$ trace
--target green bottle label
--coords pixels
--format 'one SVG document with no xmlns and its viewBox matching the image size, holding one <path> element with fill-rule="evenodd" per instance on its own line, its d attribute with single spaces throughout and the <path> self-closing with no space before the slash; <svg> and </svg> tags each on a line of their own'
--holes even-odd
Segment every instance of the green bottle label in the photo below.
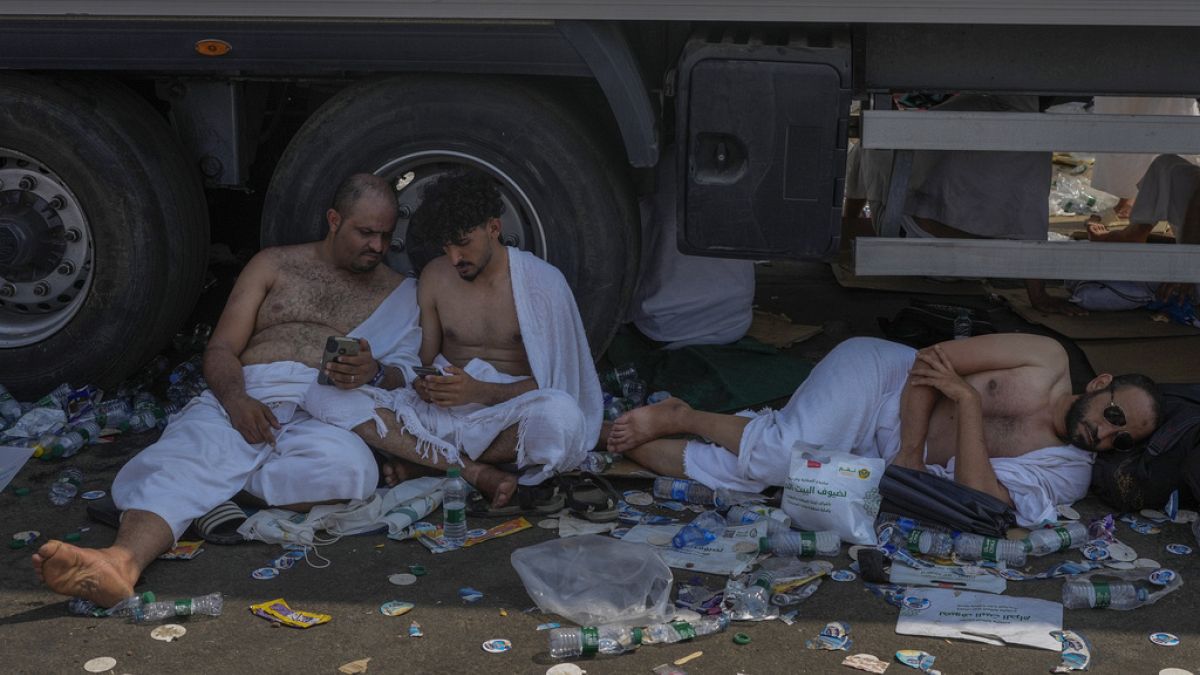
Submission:
<svg viewBox="0 0 1200 675">
<path fill-rule="evenodd" d="M 920 546 L 920 539 L 923 532 L 922 530 L 913 529 L 908 535 L 906 541 L 907 549 L 913 553 L 921 553 Z"/>
<path fill-rule="evenodd" d="M 999 541 L 996 538 L 984 538 L 982 548 L 982 552 L 981 556 L 983 560 L 994 562 L 997 562 L 997 550 Z"/>
<path fill-rule="evenodd" d="M 599 650 L 599 632 L 597 627 L 582 627 L 580 631 L 582 647 L 581 655 L 588 656 L 597 654 Z"/>
<path fill-rule="evenodd" d="M 1111 605 L 1111 591 L 1108 582 L 1091 582 L 1094 590 L 1095 600 L 1093 608 L 1105 608 Z"/>
<path fill-rule="evenodd" d="M 696 632 L 694 627 L 687 621 L 679 621 L 672 624 L 672 626 L 680 636 L 682 640 L 690 640 L 696 637 Z"/>
<path fill-rule="evenodd" d="M 800 535 L 801 544 L 800 549 L 800 555 L 805 556 L 812 556 L 816 554 L 816 532 L 801 532 Z"/>
<path fill-rule="evenodd" d="M 456 524 L 465 523 L 466 520 L 465 509 L 444 509 L 444 517 L 445 523 L 452 524 Z"/>
<path fill-rule="evenodd" d="M 1059 527 L 1061 528 L 1054 528 L 1054 531 L 1058 536 L 1060 542 L 1058 551 L 1068 550 L 1071 545 L 1071 536 L 1068 529 Z"/>
<path fill-rule="evenodd" d="M 190 599 L 184 599 L 174 601 L 175 609 L 175 616 L 188 616 L 193 613 L 192 600 Z"/>
</svg>

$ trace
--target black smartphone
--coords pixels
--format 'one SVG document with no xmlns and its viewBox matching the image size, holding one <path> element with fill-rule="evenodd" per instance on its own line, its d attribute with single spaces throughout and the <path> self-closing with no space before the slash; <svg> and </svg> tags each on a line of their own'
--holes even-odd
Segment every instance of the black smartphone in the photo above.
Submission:
<svg viewBox="0 0 1200 675">
<path fill-rule="evenodd" d="M 443 376 L 444 374 L 440 368 L 423 366 L 415 366 L 413 369 L 414 373 L 419 377 L 434 376 Z"/>
<path fill-rule="evenodd" d="M 318 377 L 318 383 L 324 385 L 333 385 L 332 381 L 326 376 L 325 366 L 341 355 L 357 355 L 359 351 L 359 344 L 357 339 L 348 337 L 330 336 L 326 342 L 322 358 L 320 371 Z"/>
</svg>

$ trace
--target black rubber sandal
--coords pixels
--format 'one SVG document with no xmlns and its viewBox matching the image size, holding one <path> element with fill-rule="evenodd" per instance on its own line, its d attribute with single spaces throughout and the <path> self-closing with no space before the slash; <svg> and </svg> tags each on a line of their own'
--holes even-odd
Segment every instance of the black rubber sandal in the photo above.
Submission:
<svg viewBox="0 0 1200 675">
<path fill-rule="evenodd" d="M 592 522 L 614 522 L 618 516 L 618 504 L 622 497 L 607 480 L 596 474 L 586 472 L 577 477 L 564 477 L 563 481 L 566 494 L 566 506 L 573 515 Z"/>
<path fill-rule="evenodd" d="M 517 490 L 510 502 L 503 507 L 493 508 L 489 500 L 476 490 L 468 496 L 467 511 L 468 516 L 483 518 L 508 518 L 520 516 L 529 516 L 546 515 L 558 512 L 564 508 L 566 500 L 560 491 L 558 481 L 553 479 L 541 485 L 535 486 L 518 485 Z"/>
<path fill-rule="evenodd" d="M 244 510 L 232 501 L 225 501 L 200 518 L 195 519 L 193 526 L 203 540 L 216 545 L 234 545 L 246 541 L 237 530 L 248 518 Z"/>
</svg>

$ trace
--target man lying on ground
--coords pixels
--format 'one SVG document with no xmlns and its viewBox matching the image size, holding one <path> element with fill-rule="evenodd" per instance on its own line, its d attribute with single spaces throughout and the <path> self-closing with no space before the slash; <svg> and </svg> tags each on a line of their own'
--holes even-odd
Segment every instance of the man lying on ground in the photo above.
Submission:
<svg viewBox="0 0 1200 675">
<path fill-rule="evenodd" d="M 385 180 L 369 175 L 353 175 L 338 188 L 333 207 L 326 213 L 330 231 L 322 242 L 265 249 L 253 258 L 240 275 L 206 349 L 203 372 L 211 390 L 192 400 L 166 428 L 160 439 L 123 466 L 111 488 L 116 507 L 125 511 L 113 546 L 88 550 L 53 540 L 43 545 L 32 558 L 37 573 L 52 590 L 109 606 L 131 595 L 139 575 L 157 556 L 169 549 L 192 521 L 243 490 L 273 506 L 304 512 L 317 503 L 368 498 L 378 484 L 379 470 L 370 450 L 357 435 L 315 419 L 300 405 L 308 388 L 347 392 L 367 385 L 382 400 L 386 388 L 402 387 L 417 358 L 420 341 L 415 284 L 380 263 L 389 244 L 397 217 L 395 194 Z M 325 341 L 330 335 L 359 337 L 360 352 L 326 368 L 336 387 L 316 384 Z"/>
<path fill-rule="evenodd" d="M 493 516 L 535 509 L 555 497 L 552 490 L 532 489 L 552 475 L 576 468 L 599 439 L 603 399 L 582 324 L 570 287 L 557 269 L 531 254 L 500 243 L 503 203 L 495 181 L 479 171 L 465 171 L 445 176 L 427 187 L 411 220 L 409 236 L 441 245 L 445 254 L 430 261 L 422 271 L 418 295 L 422 326 L 421 361 L 443 373 L 416 378 L 411 389 L 399 390 L 389 409 L 372 409 L 369 404 L 327 419 L 359 434 L 367 443 L 398 459 L 383 469 L 389 484 L 419 472 L 463 464 L 463 477 L 492 502 L 474 506 Z M 495 467 L 515 463 L 521 477 Z"/>
<path fill-rule="evenodd" d="M 820 362 L 782 410 L 726 415 L 695 411 L 677 398 L 628 412 L 614 423 L 607 446 L 661 474 L 695 479 L 709 486 L 757 492 L 787 482 L 793 445 L 797 442 L 884 459 L 901 466 L 928 470 L 994 496 L 1015 507 L 1020 524 L 1033 525 L 1056 518 L 1054 506 L 1082 499 L 1088 489 L 1094 452 L 1127 448 L 1150 435 L 1159 422 L 1161 405 L 1153 382 L 1141 375 L 1100 375 L 1090 381 L 1083 395 L 1072 395 L 1066 351 L 1052 338 L 1020 334 L 994 334 L 941 343 L 918 352 L 906 346 L 871 338 L 853 338 L 842 343 Z M 712 443 L 662 438 L 674 434 L 693 434 L 711 439 Z"/>
</svg>

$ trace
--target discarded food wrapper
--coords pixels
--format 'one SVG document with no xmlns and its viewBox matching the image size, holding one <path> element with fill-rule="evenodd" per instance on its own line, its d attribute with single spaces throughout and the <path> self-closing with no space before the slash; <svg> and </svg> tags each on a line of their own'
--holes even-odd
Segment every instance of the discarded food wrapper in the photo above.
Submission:
<svg viewBox="0 0 1200 675">
<path fill-rule="evenodd" d="M 1116 527 L 1116 523 L 1112 514 L 1108 514 L 1100 518 L 1092 521 L 1088 527 L 1088 534 L 1091 539 L 1102 539 L 1110 541 L 1113 539 Z"/>
<path fill-rule="evenodd" d="M 253 570 L 251 574 L 252 578 L 259 580 L 273 579 L 279 576 L 279 570 L 273 567 L 264 567 Z"/>
<path fill-rule="evenodd" d="M 1080 520 L 1081 516 L 1071 505 L 1061 504 L 1056 506 L 1056 510 L 1059 516 L 1064 519 L 1074 521 Z"/>
<path fill-rule="evenodd" d="M 80 495 L 83 500 L 87 500 L 89 501 L 99 499 L 103 497 L 108 493 L 102 490 L 92 490 L 83 493 Z"/>
<path fill-rule="evenodd" d="M 85 671 L 93 673 L 102 673 L 113 669 L 116 666 L 117 660 L 111 657 L 96 657 L 86 662 L 83 667 Z"/>
<path fill-rule="evenodd" d="M 1176 636 L 1172 634 L 1163 632 L 1157 632 L 1149 635 L 1149 640 L 1153 643 L 1160 646 L 1176 646 L 1180 644 L 1180 639 Z"/>
<path fill-rule="evenodd" d="M 1099 546 L 1090 545 L 1085 547 L 1081 550 L 1081 554 L 1085 559 L 1093 561 L 1100 561 L 1108 559 L 1110 556 L 1108 549 L 1099 547 Z"/>
<path fill-rule="evenodd" d="M 395 600 L 382 604 L 379 609 L 380 613 L 384 615 L 393 617 L 402 615 L 412 610 L 416 606 L 412 603 Z"/>
<path fill-rule="evenodd" d="M 557 622 L 548 622 L 537 625 L 536 630 L 539 631 L 550 630 L 560 628 L 561 624 Z"/>
<path fill-rule="evenodd" d="M 1081 635 L 1071 630 L 1053 631 L 1050 634 L 1061 642 L 1062 646 L 1061 663 L 1051 673 L 1065 673 L 1075 670 L 1088 670 L 1092 656 L 1092 647 L 1089 641 Z"/>
<path fill-rule="evenodd" d="M 1178 577 L 1177 573 L 1169 569 L 1163 568 L 1153 571 L 1149 576 L 1149 581 L 1155 585 L 1164 586 L 1168 585 Z"/>
<path fill-rule="evenodd" d="M 468 533 L 465 543 L 460 547 L 450 546 L 444 538 L 442 528 L 427 525 L 419 528 L 414 526 L 414 533 L 418 540 L 432 552 L 438 554 L 473 546 L 492 539 L 510 535 L 523 530 L 533 528 L 532 524 L 522 516 L 502 523 L 485 530 L 473 530 Z"/>
<path fill-rule="evenodd" d="M 196 541 L 180 541 L 172 548 L 158 557 L 161 560 L 191 560 L 203 552 L 203 541 L 198 540 Z"/>
<path fill-rule="evenodd" d="M 850 627 L 848 623 L 839 621 L 827 623 L 815 639 L 806 640 L 805 645 L 806 649 L 837 650 L 848 650 L 853 642 L 850 636 Z"/>
<path fill-rule="evenodd" d="M 329 622 L 333 618 L 329 615 L 291 609 L 283 598 L 279 598 L 269 601 L 252 605 L 248 608 L 256 615 L 286 626 L 303 629 Z"/>
<path fill-rule="evenodd" d="M 391 584 L 401 586 L 410 585 L 416 582 L 417 578 L 416 575 L 409 573 L 397 573 L 389 576 L 388 580 Z"/>
<path fill-rule="evenodd" d="M 858 576 L 853 572 L 849 570 L 842 570 L 841 569 L 832 571 L 829 575 L 834 581 L 843 582 L 854 581 Z"/>
<path fill-rule="evenodd" d="M 423 637 L 424 635 L 420 624 L 414 621 L 410 625 L 408 631 L 409 637 Z"/>
<path fill-rule="evenodd" d="M 930 674 L 939 673 L 933 667 L 936 657 L 926 652 L 918 650 L 898 650 L 895 654 L 895 659 L 900 663 L 911 668 L 917 669 Z"/>
<path fill-rule="evenodd" d="M 796 619 L 799 610 L 793 610 L 786 613 L 780 614 L 778 618 L 786 625 L 790 626 L 795 624 Z"/>
<path fill-rule="evenodd" d="M 880 674 L 884 673 L 891 664 L 871 654 L 862 653 L 848 656 L 842 661 L 842 665 L 855 669 L 871 673 Z"/>
<path fill-rule="evenodd" d="M 464 603 L 469 604 L 474 604 L 480 601 L 485 596 L 482 592 L 470 587 L 462 587 L 458 592 Z"/>
<path fill-rule="evenodd" d="M 1177 555 L 1190 555 L 1193 551 L 1192 547 L 1182 544 L 1175 543 L 1166 545 L 1166 550 L 1171 553 Z"/>
<path fill-rule="evenodd" d="M 339 666 L 338 672 L 344 675 L 359 675 L 367 672 L 369 662 L 372 658 L 368 657 L 363 659 L 355 660 Z"/>
<path fill-rule="evenodd" d="M 177 624 L 164 624 L 153 629 L 150 634 L 153 639 L 168 642 L 172 642 L 186 634 L 187 630 L 184 626 Z"/>
<path fill-rule="evenodd" d="M 512 649 L 512 642 L 506 639 L 492 639 L 482 643 L 482 648 L 485 652 L 492 653 L 501 653 L 509 651 Z"/>
<path fill-rule="evenodd" d="M 1137 553 L 1133 548 L 1119 541 L 1114 541 L 1109 543 L 1106 550 L 1108 551 L 1110 559 L 1120 561 L 1133 561 L 1137 559 Z"/>
<path fill-rule="evenodd" d="M 1161 533 L 1162 529 L 1153 523 L 1135 519 L 1131 522 L 1129 522 L 1130 527 L 1136 532 L 1143 535 L 1151 535 Z"/>
<path fill-rule="evenodd" d="M 652 495 L 643 491 L 635 490 L 624 491 L 624 499 L 628 504 L 636 506 L 648 506 L 654 503 L 654 499 Z"/>
</svg>

